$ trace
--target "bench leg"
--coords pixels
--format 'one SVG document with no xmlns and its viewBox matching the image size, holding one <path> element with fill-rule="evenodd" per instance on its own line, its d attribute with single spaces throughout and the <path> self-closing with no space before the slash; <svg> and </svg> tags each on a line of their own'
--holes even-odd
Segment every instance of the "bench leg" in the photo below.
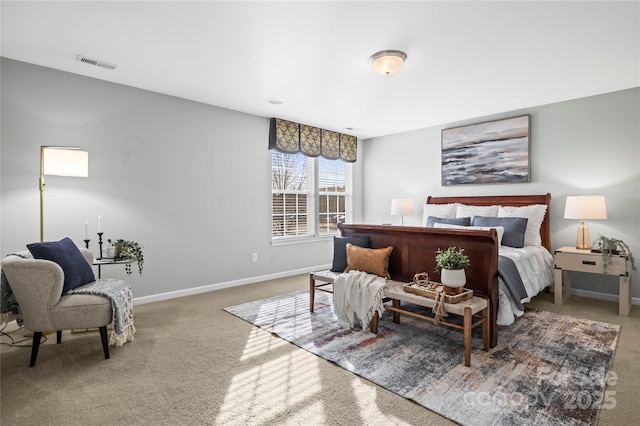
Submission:
<svg viewBox="0 0 640 426">
<path fill-rule="evenodd" d="M 471 345 L 471 335 L 472 313 L 471 308 L 467 307 L 464 310 L 464 362 L 465 366 L 470 367 Z"/>
<path fill-rule="evenodd" d="M 313 274 L 310 274 L 310 289 L 309 287 L 310 295 L 310 312 L 314 312 L 314 307 L 315 287 L 315 281 L 313 277 Z"/>
<path fill-rule="evenodd" d="M 483 332 L 483 347 L 484 351 L 489 351 L 490 341 L 489 325 L 490 319 L 490 304 L 488 303 L 487 307 L 484 311 L 483 315 L 485 320 L 482 326 Z"/>
<path fill-rule="evenodd" d="M 394 323 L 399 324 L 400 322 L 400 313 L 396 311 L 393 311 L 392 314 L 392 318 Z M 394 299 L 392 301 L 392 305 L 393 307 L 398 309 L 401 307 L 401 303 L 400 300 Z"/>
<path fill-rule="evenodd" d="M 379 317 L 378 312 L 375 312 L 370 322 L 370 329 L 372 333 L 377 334 L 378 330 Z"/>
</svg>

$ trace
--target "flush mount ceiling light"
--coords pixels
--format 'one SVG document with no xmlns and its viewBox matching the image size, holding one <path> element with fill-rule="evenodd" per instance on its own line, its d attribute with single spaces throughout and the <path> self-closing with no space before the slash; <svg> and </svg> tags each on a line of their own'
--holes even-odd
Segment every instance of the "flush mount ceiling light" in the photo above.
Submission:
<svg viewBox="0 0 640 426">
<path fill-rule="evenodd" d="M 407 57 L 406 53 L 396 50 L 387 50 L 374 53 L 369 60 L 370 63 L 376 72 L 381 75 L 389 76 L 397 72 L 405 61 Z"/>
</svg>

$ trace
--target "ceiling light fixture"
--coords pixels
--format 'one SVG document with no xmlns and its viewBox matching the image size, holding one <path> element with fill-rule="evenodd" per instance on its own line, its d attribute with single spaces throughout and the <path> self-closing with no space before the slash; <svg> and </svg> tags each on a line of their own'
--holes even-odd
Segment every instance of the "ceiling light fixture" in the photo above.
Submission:
<svg viewBox="0 0 640 426">
<path fill-rule="evenodd" d="M 403 52 L 396 50 L 384 50 L 386 51 L 381 51 L 374 54 L 370 57 L 369 62 L 378 74 L 388 76 L 396 73 L 400 68 L 408 56 Z"/>
</svg>

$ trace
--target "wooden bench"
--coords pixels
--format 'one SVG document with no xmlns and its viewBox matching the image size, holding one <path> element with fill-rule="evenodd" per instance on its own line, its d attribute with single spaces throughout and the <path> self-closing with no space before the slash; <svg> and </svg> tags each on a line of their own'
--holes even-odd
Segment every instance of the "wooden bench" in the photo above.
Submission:
<svg viewBox="0 0 640 426">
<path fill-rule="evenodd" d="M 392 312 L 394 323 L 400 323 L 400 313 L 436 323 L 463 330 L 464 350 L 464 366 L 470 366 L 471 354 L 471 335 L 473 328 L 481 325 L 483 329 L 483 349 L 488 352 L 490 342 L 489 327 L 490 307 L 487 299 L 475 296 L 469 299 L 453 304 L 447 303 L 443 304 L 445 312 L 463 317 L 463 325 L 441 320 L 437 321 L 432 317 L 416 313 L 402 308 L 401 302 L 406 302 L 429 308 L 434 308 L 435 300 L 404 291 L 403 286 L 407 283 L 391 280 L 387 280 L 384 291 L 385 295 L 385 303 L 391 301 L 392 306 L 384 305 L 385 309 Z M 314 311 L 315 291 L 320 291 L 332 293 L 332 289 L 326 287 L 333 284 L 339 273 L 328 271 L 310 273 L 310 312 Z M 376 313 L 370 324 L 371 332 L 377 333 L 379 317 Z"/>
<path fill-rule="evenodd" d="M 438 249 L 455 246 L 465 249 L 465 254 L 470 258 L 471 266 L 465 270 L 467 283 L 465 287 L 472 290 L 475 296 L 488 299 L 490 306 L 489 334 L 491 347 L 496 347 L 498 340 L 497 316 L 498 302 L 498 279 L 497 275 L 498 255 L 498 239 L 496 229 L 486 231 L 476 230 L 397 226 L 346 224 L 339 223 L 338 227 L 343 237 L 354 237 L 369 236 L 371 248 L 384 248 L 390 246 L 394 247 L 388 259 L 388 270 L 391 280 L 402 282 L 411 282 L 415 274 L 427 271 L 433 281 L 440 281 L 440 274 L 436 270 L 435 257 Z"/>
</svg>

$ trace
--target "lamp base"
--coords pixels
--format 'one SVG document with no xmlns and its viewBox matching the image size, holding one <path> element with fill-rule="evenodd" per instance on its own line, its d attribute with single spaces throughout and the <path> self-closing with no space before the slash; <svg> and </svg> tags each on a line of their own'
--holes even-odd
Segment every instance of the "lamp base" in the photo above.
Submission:
<svg viewBox="0 0 640 426">
<path fill-rule="evenodd" d="M 581 221 L 581 222 L 578 228 L 576 248 L 583 250 L 590 250 L 592 247 L 592 243 L 589 229 L 585 221 Z"/>
</svg>

